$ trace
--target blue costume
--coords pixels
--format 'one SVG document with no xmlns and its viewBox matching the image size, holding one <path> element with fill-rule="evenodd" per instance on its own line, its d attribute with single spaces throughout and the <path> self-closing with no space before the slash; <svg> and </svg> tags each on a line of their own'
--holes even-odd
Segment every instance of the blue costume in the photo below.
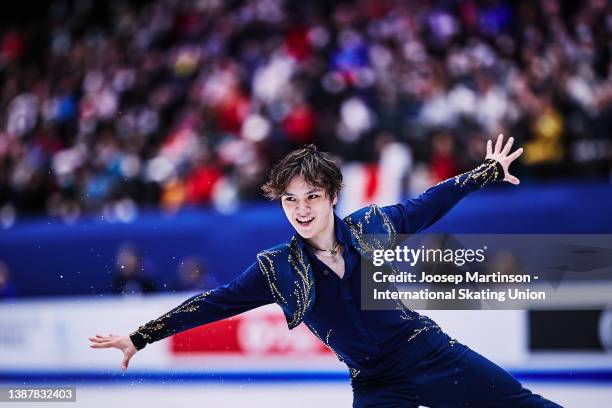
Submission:
<svg viewBox="0 0 612 408">
<path fill-rule="evenodd" d="M 142 326 L 129 336 L 137 349 L 181 331 L 226 318 L 269 303 L 277 303 L 283 311 L 290 330 L 302 322 L 348 366 L 354 395 L 353 407 L 416 407 L 420 405 L 435 407 L 559 407 L 553 403 L 527 390 L 507 372 L 448 336 L 430 319 L 399 304 L 395 310 L 373 311 L 360 309 L 361 287 L 360 259 L 374 249 L 364 235 L 377 234 L 390 243 L 397 234 L 411 234 L 419 232 L 434 223 L 469 193 L 489 183 L 503 179 L 503 170 L 497 161 L 488 160 L 473 170 L 440 183 L 416 198 L 401 204 L 385 207 L 369 206 L 341 219 L 335 216 L 335 235 L 344 250 L 345 273 L 341 279 L 313 254 L 302 238 L 297 234 L 287 243 L 259 253 L 256 262 L 240 275 L 227 284 L 193 297 L 161 317 Z"/>
</svg>

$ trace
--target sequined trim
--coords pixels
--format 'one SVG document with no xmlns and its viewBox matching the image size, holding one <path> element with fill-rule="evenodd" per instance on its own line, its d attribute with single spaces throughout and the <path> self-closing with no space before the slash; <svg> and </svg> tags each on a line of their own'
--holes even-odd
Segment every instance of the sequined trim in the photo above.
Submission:
<svg viewBox="0 0 612 408">
<path fill-rule="evenodd" d="M 363 221 L 353 221 L 351 216 L 347 216 L 344 220 L 347 224 L 358 245 L 358 249 L 360 253 L 368 253 L 378 249 L 385 249 L 394 243 L 397 233 L 395 228 L 385 213 L 376 205 L 370 205 L 363 217 Z M 362 236 L 369 233 L 366 227 L 370 222 L 373 216 L 377 223 L 381 223 L 386 234 L 386 246 L 378 239 L 372 237 L 370 244 Z M 404 320 L 411 320 L 414 318 L 409 314 L 410 310 L 399 300 L 395 299 L 396 308 L 400 313 L 400 317 Z M 398 272 L 391 266 L 395 273 Z"/>
<path fill-rule="evenodd" d="M 265 251 L 261 253 L 257 254 L 258 264 L 267 281 L 274 298 L 277 303 L 288 304 L 286 300 L 282 295 L 277 286 L 277 282 L 275 266 L 272 258 L 283 251 L 278 250 L 273 251 Z"/>
<path fill-rule="evenodd" d="M 129 335 L 139 334 L 144 338 L 147 343 L 150 343 L 152 339 L 150 333 L 161 330 L 165 327 L 164 321 L 174 314 L 181 313 L 188 313 L 196 311 L 199 307 L 199 305 L 194 303 L 201 301 L 213 291 L 209 290 L 189 300 L 168 312 L 164 315 L 141 326 Z"/>
<path fill-rule="evenodd" d="M 434 329 L 442 330 L 436 325 L 432 325 L 430 326 L 426 326 L 422 328 L 415 330 L 407 340 L 409 342 L 413 340 L 419 335 L 422 333 L 428 332 L 430 330 Z"/>
<path fill-rule="evenodd" d="M 420 315 L 419 320 L 423 321 L 424 326 L 419 329 L 414 330 L 407 340 L 408 343 L 413 340 L 421 334 L 427 332 L 431 330 L 437 330 L 439 334 L 443 331 L 441 328 L 425 315 Z"/>
<path fill-rule="evenodd" d="M 281 249 L 264 251 L 257 255 L 258 263 L 262 272 L 265 276 L 271 291 L 277 303 L 287 306 L 291 306 L 278 287 L 278 280 L 274 261 L 277 256 L 287 256 L 287 260 L 298 279 L 293 280 L 293 294 L 295 298 L 295 308 L 292 312 L 292 316 L 288 320 L 288 327 L 292 329 L 298 326 L 302 321 L 304 316 L 311 306 L 312 296 L 311 296 L 314 286 L 310 264 L 305 258 L 305 254 L 299 245 L 296 237 L 294 236 L 289 243 Z"/>
<path fill-rule="evenodd" d="M 289 245 L 289 251 L 288 260 L 293 269 L 297 274 L 300 279 L 294 281 L 294 293 L 297 305 L 292 319 L 289 323 L 289 329 L 293 328 L 300 324 L 306 312 L 310 308 L 312 299 L 311 294 L 314 286 L 314 282 L 311 278 L 312 274 L 310 263 L 305 260 L 303 251 L 299 245 L 295 236 L 293 236 Z"/>
<path fill-rule="evenodd" d="M 370 205 L 368 209 L 363 216 L 363 220 L 355 221 L 352 219 L 350 215 L 344 218 L 344 221 L 347 225 L 356 239 L 359 247 L 360 252 L 370 252 L 376 249 L 386 249 L 392 242 L 396 234 L 396 229 L 387 216 L 377 205 Z M 369 225 L 373 215 L 377 221 L 382 221 L 382 225 L 387 235 L 387 245 L 385 245 L 377 239 L 373 238 L 371 243 L 366 242 L 363 238 L 364 233 L 369 233 L 364 231 L 364 223 Z"/>
<path fill-rule="evenodd" d="M 323 342 L 326 347 L 334 353 L 340 362 L 346 363 L 342 357 L 331 347 L 330 342 L 330 338 L 332 333 L 332 329 L 329 329 L 326 335 L 325 340 L 322 337 L 314 327 L 310 324 L 306 324 L 313 334 L 322 342 Z M 350 367 L 347 363 L 348 370 L 349 368 L 349 373 L 351 378 L 355 378 L 360 372 L 360 370 Z"/>
<path fill-rule="evenodd" d="M 473 182 L 482 187 L 491 182 L 500 181 L 503 177 L 503 166 L 501 172 L 498 170 L 501 165 L 498 161 L 491 159 L 487 159 L 480 165 L 469 172 L 463 173 L 454 177 L 454 184 L 463 187 L 469 182 Z"/>
</svg>

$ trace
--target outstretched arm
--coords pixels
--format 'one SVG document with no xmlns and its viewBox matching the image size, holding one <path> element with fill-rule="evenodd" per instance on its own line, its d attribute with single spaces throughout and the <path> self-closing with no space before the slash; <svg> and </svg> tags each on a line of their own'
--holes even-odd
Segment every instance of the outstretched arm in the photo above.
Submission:
<svg viewBox="0 0 612 408">
<path fill-rule="evenodd" d="M 491 139 L 487 143 L 487 153 L 484 162 L 472 170 L 441 182 L 427 190 L 417 198 L 408 200 L 404 203 L 385 207 L 381 209 L 388 215 L 395 226 L 398 233 L 403 234 L 410 234 L 418 232 L 430 226 L 438 220 L 462 199 L 470 193 L 492 182 L 507 181 L 515 185 L 519 184 L 519 179 L 509 173 L 508 166 L 523 153 L 522 147 L 509 154 L 514 141 L 511 136 L 504 145 L 503 141 L 504 137 L 500 134 L 493 149 Z"/>
<path fill-rule="evenodd" d="M 227 284 L 192 297 L 160 317 L 145 324 L 128 336 L 109 335 L 105 336 L 97 335 L 89 339 L 92 343 L 89 347 L 96 348 L 118 348 L 124 353 L 122 368 L 126 370 L 132 356 L 146 345 L 194 327 L 224 319 L 270 303 L 274 303 L 274 299 L 257 264 L 253 264 L 243 273 Z"/>
</svg>

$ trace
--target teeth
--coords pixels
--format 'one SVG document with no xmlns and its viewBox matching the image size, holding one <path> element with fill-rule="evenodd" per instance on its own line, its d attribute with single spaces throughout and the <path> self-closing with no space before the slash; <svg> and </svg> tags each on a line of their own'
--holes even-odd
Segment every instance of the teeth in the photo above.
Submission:
<svg viewBox="0 0 612 408">
<path fill-rule="evenodd" d="M 311 218 L 297 218 L 297 221 L 300 223 L 307 223 L 313 220 L 315 218 L 313 217 Z"/>
</svg>

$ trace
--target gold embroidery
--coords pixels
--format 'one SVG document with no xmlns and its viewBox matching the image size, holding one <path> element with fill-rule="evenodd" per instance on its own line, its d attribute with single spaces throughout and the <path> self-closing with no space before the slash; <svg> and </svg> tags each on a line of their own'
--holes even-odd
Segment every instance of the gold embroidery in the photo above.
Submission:
<svg viewBox="0 0 612 408">
<path fill-rule="evenodd" d="M 467 176 L 463 180 L 460 185 L 462 188 L 468 181 L 472 180 L 477 183 L 480 182 L 480 187 L 483 187 L 490 182 L 499 180 L 499 176 L 500 176 L 497 165 L 497 161 L 491 159 L 487 159 L 487 160 L 474 169 L 468 172 L 458 175 L 454 177 L 455 185 L 459 184 L 463 176 Z"/>
<path fill-rule="evenodd" d="M 276 302 L 288 306 L 290 306 L 278 287 L 278 282 L 275 268 L 274 259 L 277 256 L 288 252 L 287 259 L 298 279 L 293 281 L 294 288 L 293 293 L 295 300 L 295 308 L 288 324 L 289 328 L 292 329 L 301 323 L 306 312 L 310 308 L 312 299 L 311 293 L 314 287 L 314 282 L 311 276 L 310 264 L 306 261 L 305 256 L 297 241 L 295 235 L 286 246 L 287 252 L 283 250 L 265 251 L 257 255 L 257 257 L 260 269 L 265 276 Z"/>
<path fill-rule="evenodd" d="M 330 342 L 330 338 L 332 333 L 332 329 L 328 330 L 325 340 L 321 337 L 316 329 L 312 325 L 306 324 L 313 334 L 322 342 L 323 342 L 326 347 L 334 353 L 340 362 L 345 362 L 343 358 L 331 347 Z M 351 367 L 347 365 L 349 371 L 350 377 L 353 378 L 357 376 L 360 372 L 360 370 Z"/>
<path fill-rule="evenodd" d="M 350 216 L 347 216 L 344 220 L 348 226 L 353 235 L 356 239 L 359 246 L 358 250 L 362 253 L 369 253 L 377 249 L 384 249 L 391 245 L 396 234 L 395 228 L 384 212 L 376 205 L 370 205 L 363 218 L 363 222 L 361 221 L 354 222 Z M 372 237 L 372 243 L 367 242 L 363 239 L 364 231 L 364 222 L 369 225 L 372 215 L 376 215 L 378 220 L 382 221 L 383 228 L 386 232 L 387 240 L 387 245 L 385 245 L 377 239 Z"/>
<path fill-rule="evenodd" d="M 483 187 L 491 182 L 499 181 L 503 179 L 503 174 L 500 174 L 497 161 L 492 159 L 487 159 L 477 167 L 469 171 L 441 181 L 434 186 L 438 186 L 451 180 L 453 180 L 455 185 L 459 185 L 463 187 L 471 180 L 477 183 L 481 183 L 478 187 Z"/>
<path fill-rule="evenodd" d="M 266 278 L 271 291 L 277 303 L 280 301 L 285 305 L 287 305 L 287 302 L 280 292 L 276 284 L 277 283 L 276 272 L 274 267 L 274 263 L 272 258 L 276 255 L 282 251 L 277 250 L 275 251 L 265 251 L 257 255 L 257 258 L 260 269 Z M 267 261 L 268 266 L 266 266 L 264 261 Z"/>
<path fill-rule="evenodd" d="M 304 258 L 304 254 L 297 241 L 296 237 L 294 236 L 289 245 L 289 251 L 288 260 L 294 271 L 296 272 L 299 279 L 294 281 L 294 293 L 297 305 L 289 325 L 290 328 L 296 327 L 303 319 L 304 315 L 311 305 L 310 303 L 312 299 L 311 294 L 314 284 L 313 280 L 310 278 L 311 266 Z"/>
<path fill-rule="evenodd" d="M 386 249 L 394 243 L 397 234 L 394 226 L 384 212 L 377 205 L 372 204 L 365 213 L 363 219 L 367 225 L 374 214 L 381 223 L 385 232 L 386 230 L 386 246 L 378 239 L 371 235 L 371 244 L 364 239 L 364 224 L 360 221 L 354 222 L 351 218 L 351 216 L 347 216 L 344 220 L 347 224 L 353 236 L 356 240 L 358 245 L 358 250 L 362 255 L 370 253 L 378 249 Z M 395 299 L 396 308 L 400 313 L 400 317 L 404 320 L 411 320 L 414 318 L 407 313 L 410 311 L 399 299 Z M 397 274 L 398 271 L 391 265 L 393 272 Z"/>
<path fill-rule="evenodd" d="M 165 327 L 164 321 L 171 316 L 178 313 L 188 313 L 196 311 L 200 306 L 194 303 L 202 300 L 210 294 L 213 290 L 209 290 L 197 296 L 172 310 L 164 315 L 141 326 L 132 334 L 139 333 L 146 341 L 151 340 L 150 332 L 160 330 Z"/>
<path fill-rule="evenodd" d="M 432 324 L 434 325 L 429 325 L 419 329 L 415 330 L 412 334 L 407 340 L 409 342 L 411 341 L 419 335 L 419 334 L 424 333 L 432 329 L 438 329 L 439 333 L 441 330 L 438 325 Z"/>
</svg>

